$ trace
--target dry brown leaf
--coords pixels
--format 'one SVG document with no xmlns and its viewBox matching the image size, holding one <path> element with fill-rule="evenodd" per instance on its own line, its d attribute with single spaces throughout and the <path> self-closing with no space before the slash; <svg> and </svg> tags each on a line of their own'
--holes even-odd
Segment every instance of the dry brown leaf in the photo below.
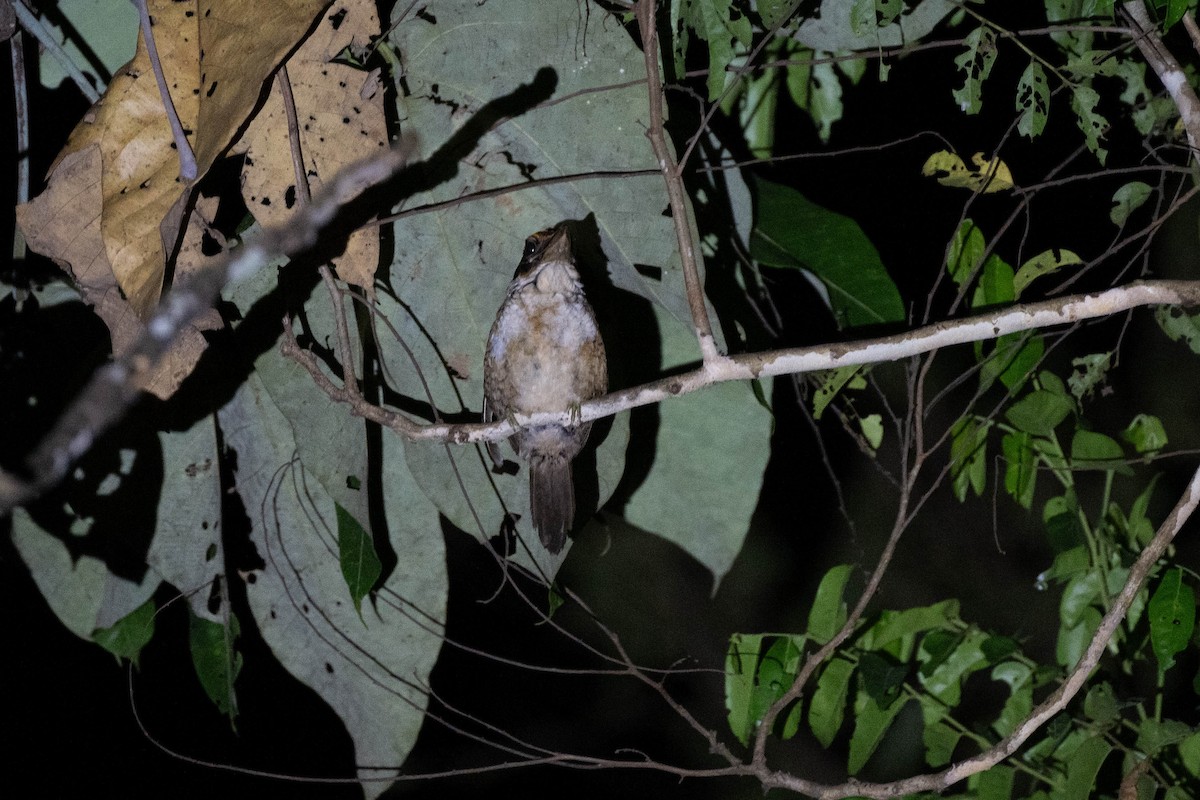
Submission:
<svg viewBox="0 0 1200 800">
<path fill-rule="evenodd" d="M 93 304 L 110 329 L 115 353 L 141 331 L 141 321 L 157 304 L 165 274 L 164 253 L 176 242 L 192 188 L 180 180 L 178 159 L 144 42 L 140 37 L 134 59 L 115 75 L 105 94 L 74 131 L 51 169 L 46 191 L 20 211 L 20 224 L 34 249 L 61 264 L 81 286 L 86 301 Z M 263 82 L 306 31 L 328 0 L 276 0 L 247 11 L 245 4 L 230 0 L 181 2 L 149 0 L 156 43 L 175 107 L 196 151 L 200 175 L 205 173 L 252 113 Z M 196 331 L 151 382 L 157 393 L 173 391 L 172 381 L 158 379 L 165 374 L 185 376 L 204 347 Z"/>
<path fill-rule="evenodd" d="M 63 177 L 31 202 L 17 208 L 17 219 L 32 248 L 39 252 L 55 254 L 56 261 L 73 272 L 84 301 L 93 306 L 110 331 L 113 353 L 119 356 L 130 347 L 143 326 L 118 287 L 102 239 L 99 211 L 101 207 L 100 147 L 93 145 L 62 157 L 55 172 Z M 145 388 L 164 398 L 169 396 L 194 365 L 204 347 L 204 341 L 196 328 L 188 330 L 171 348 L 154 371 L 145 377 Z M 64 219 L 73 221 L 71 226 L 60 224 Z"/>
<path fill-rule="evenodd" d="M 343 167 L 388 147 L 383 91 L 367 91 L 378 84 L 377 75 L 330 61 L 349 46 L 360 48 L 381 32 L 375 4 L 370 0 L 337 0 L 304 44 L 286 62 L 300 126 L 300 149 L 309 185 L 313 191 Z M 243 197 L 252 214 L 263 226 L 285 222 L 297 200 L 295 173 L 281 91 L 277 81 L 265 104 L 247 130 L 243 142 L 247 157 L 243 171 Z M 379 259 L 379 230 L 373 227 L 357 231 L 349 238 L 345 252 L 333 262 L 341 279 L 370 291 Z"/>
</svg>

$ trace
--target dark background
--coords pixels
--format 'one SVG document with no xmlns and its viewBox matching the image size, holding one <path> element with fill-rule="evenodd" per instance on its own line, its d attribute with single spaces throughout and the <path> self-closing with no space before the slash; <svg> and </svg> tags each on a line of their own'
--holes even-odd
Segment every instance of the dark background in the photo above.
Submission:
<svg viewBox="0 0 1200 800">
<path fill-rule="evenodd" d="M 9 707 L 2 726 L 9 782 L 36 786 L 41 797 L 72 797 L 112 789 L 131 797 L 359 796 L 358 788 L 259 778 L 189 763 L 163 752 L 162 746 L 199 760 L 300 776 L 347 776 L 354 756 L 340 723 L 318 698 L 278 667 L 244 614 L 237 733 L 204 696 L 190 664 L 184 604 L 169 604 L 156 619 L 158 631 L 135 671 L 63 629 L 40 596 L 0 520 L 0 582 L 9 644 L 4 662 Z M 664 540 L 624 525 L 611 507 L 579 534 L 560 581 L 580 594 L 603 622 L 619 633 L 636 662 L 652 667 L 709 668 L 718 672 L 679 675 L 666 682 L 673 695 L 738 750 L 724 723 L 722 663 L 730 632 L 803 630 L 817 580 L 832 565 L 851 561 L 870 568 L 888 531 L 895 492 L 829 419 L 819 425 L 855 524 L 852 531 L 841 518 L 813 434 L 789 380 L 775 381 L 772 456 L 754 520 L 739 560 L 714 593 L 709 573 Z M 1029 655 L 1052 663 L 1059 594 L 1034 590 L 1034 579 L 1053 559 L 1036 512 L 1027 515 L 1001 495 L 956 503 L 943 490 L 907 534 L 876 606 L 896 608 L 960 597 L 965 620 L 1021 638 Z M 629 677 L 556 677 L 511 667 L 447 645 L 432 678 L 436 693 L 519 737 L 565 751 L 612 757 L 623 747 L 684 767 L 718 764 L 654 694 Z M 878 150 L 765 165 L 756 174 L 797 187 L 813 201 L 858 220 L 875 244 L 908 303 L 922 305 L 966 196 L 918 176 L 925 156 L 942 145 L 928 137 Z M 835 124 L 833 145 L 819 143 L 809 120 L 785 102 L 777 122 L 779 153 L 813 153 L 895 141 L 924 130 L 937 130 L 964 154 L 995 149 L 1013 117 L 1010 96 L 1026 61 L 1003 44 L 979 117 L 963 118 L 952 101 L 954 48 L 897 59 L 885 85 L 870 65 L 860 87 L 845 92 L 846 118 Z M 1139 411 L 1161 415 L 1175 450 L 1200 450 L 1200 389 L 1194 356 L 1158 333 L 1147 311 L 1090 326 L 1049 359 L 1049 367 L 1065 375 L 1070 357 L 1114 347 L 1123 332 L 1121 366 L 1110 375 L 1110 391 L 1086 410 L 1101 431 L 1117 432 Z M 40 384 L 47 418 L 108 351 L 104 328 L 78 305 L 36 315 L 19 314 L 7 296 L 0 305 L 0 460 L 11 469 L 47 424 L 19 406 L 29 380 Z M 500 579 L 492 558 L 470 536 L 446 529 L 451 585 L 447 636 L 455 642 L 518 660 L 581 667 L 597 665 L 561 633 L 541 624 L 508 590 L 487 604 Z M 751 780 L 686 780 L 645 770 L 534 768 L 398 784 L 394 796 L 443 797 L 513 790 L 528 796 L 752 797 L 762 792 Z M 1093 257 L 1109 239 L 1108 198 L 1122 179 L 1093 181 L 1034 201 L 1024 253 L 1059 245 Z M 68 86 L 49 92 L 31 85 L 34 188 L 87 104 Z M 1056 95 L 1048 132 L 1037 141 L 1009 140 L 1002 151 L 1020 182 L 1035 182 L 1083 141 L 1063 98 Z M 840 335 L 801 278 L 777 271 L 767 276 L 786 323 L 777 345 L 821 342 Z M 428 719 L 405 771 L 418 773 L 496 764 L 510 758 Z M 1157 241 L 1155 269 L 1160 276 L 1197 276 L 1195 206 L 1176 214 Z M 809 777 L 839 779 L 847 737 L 845 729 L 828 754 L 803 737 L 778 752 L 777 765 Z M 1139 479 L 1117 483 L 1117 500 L 1127 504 L 1155 469 L 1163 472 L 1150 518 L 1160 520 L 1191 473 L 1194 455 L 1139 468 Z M 883 778 L 922 769 L 920 740 L 903 718 L 864 777 Z M 970 213 L 984 230 L 995 230 L 1015 202 L 1009 195 L 980 197 Z M 969 347 L 941 354 L 932 383 L 940 385 L 973 363 Z M 1111 166 L 1142 156 L 1129 130 L 1119 127 L 1110 134 Z M 27 263 L 4 267 L 6 280 L 38 282 L 56 268 L 32 256 Z M 577 609 L 565 608 L 557 619 L 590 642 L 602 643 L 600 632 Z M 892 365 L 872 373 L 895 400 L 902 397 L 903 368 Z M 15 147 L 10 124 L 0 131 L 7 197 Z M 1198 563 L 1194 521 L 1179 539 L 1185 565 Z M 672 108 L 673 133 L 690 133 L 691 101 Z M 132 427 L 169 416 L 171 410 L 144 403 Z M 1101 267 L 1073 291 L 1106 285 L 1116 276 Z M 10 253 L 11 214 L 5 212 L 0 252 Z M 11 108 L 11 84 L 0 80 L 0 108 Z M 894 465 L 896 452 L 885 443 L 879 460 Z M 1097 169 L 1086 153 L 1075 163 L 1081 171 Z M 1195 675 L 1193 653 L 1176 674 Z M 954 410 L 929 424 L 948 426 Z M 120 430 L 98 449 L 111 452 Z"/>
</svg>

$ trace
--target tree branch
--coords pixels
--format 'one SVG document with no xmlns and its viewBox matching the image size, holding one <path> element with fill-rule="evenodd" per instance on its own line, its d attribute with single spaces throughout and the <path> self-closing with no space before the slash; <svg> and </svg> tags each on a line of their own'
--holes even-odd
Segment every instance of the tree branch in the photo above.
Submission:
<svg viewBox="0 0 1200 800">
<path fill-rule="evenodd" d="M 1157 28 L 1151 20 L 1145 5 L 1141 0 L 1131 0 L 1121 4 L 1122 13 L 1128 18 L 1135 33 L 1134 41 L 1147 62 L 1162 82 L 1178 109 L 1192 149 L 1196 150 L 1200 144 L 1200 100 L 1188 82 L 1187 77 L 1180 64 L 1165 46 Z"/>
<path fill-rule="evenodd" d="M 568 424 L 594 420 L 703 389 L 719 383 L 832 369 L 845 366 L 899 360 L 947 346 L 994 339 L 1003 335 L 1103 317 L 1143 305 L 1200 306 L 1200 281 L 1155 280 L 1137 282 L 1105 291 L 1019 305 L 958 320 L 940 322 L 895 335 L 854 342 L 825 344 L 724 357 L 695 369 L 609 394 L 581 405 L 576 415 L 566 412 L 525 415 L 490 423 L 432 424 L 415 421 L 399 413 L 370 404 L 333 383 L 312 353 L 300 347 L 286 320 L 281 352 L 301 364 L 330 398 L 350 405 L 352 413 L 385 426 L 411 440 L 469 443 L 503 440 L 525 425 Z"/>
<path fill-rule="evenodd" d="M 120 358 L 98 370 L 30 456 L 31 482 L 24 483 L 12 476 L 0 476 L 0 515 L 59 482 L 73 463 L 86 452 L 101 434 L 123 417 L 140 393 L 141 382 L 185 327 L 213 304 L 226 284 L 246 278 L 280 255 L 295 255 L 314 246 L 321 233 L 345 204 L 369 187 L 387 181 L 405 164 L 410 145 L 403 143 L 398 149 L 360 161 L 340 171 L 333 181 L 309 203 L 300 208 L 288 224 L 264 230 L 260 237 L 222 256 L 211 267 L 196 274 L 165 297 L 134 345 Z"/>
<path fill-rule="evenodd" d="M 886 783 L 872 783 L 853 780 L 834 786 L 820 786 L 809 781 L 762 767 L 759 775 L 765 788 L 782 788 L 805 793 L 818 798 L 840 798 L 854 796 L 873 798 L 893 798 L 919 792 L 941 791 L 973 775 L 989 769 L 1015 753 L 1040 727 L 1065 708 L 1086 683 L 1134 600 L 1140 592 L 1158 560 L 1200 503 L 1200 468 L 1198 468 L 1176 505 L 1131 568 L 1126 583 L 1103 618 L 1084 655 L 1059 688 L 1037 707 L 1005 738 L 987 750 L 939 772 Z"/>
<path fill-rule="evenodd" d="M 640 0 L 635 8 L 641 36 L 647 77 L 650 121 L 647 133 L 666 184 L 671 211 L 678 244 L 689 307 L 699 344 L 703 363 L 707 365 L 719 363 L 723 358 L 717 349 L 705 302 L 703 285 L 699 273 L 681 170 L 675 160 L 666 140 L 663 111 L 663 91 L 660 74 L 655 0 Z"/>
</svg>

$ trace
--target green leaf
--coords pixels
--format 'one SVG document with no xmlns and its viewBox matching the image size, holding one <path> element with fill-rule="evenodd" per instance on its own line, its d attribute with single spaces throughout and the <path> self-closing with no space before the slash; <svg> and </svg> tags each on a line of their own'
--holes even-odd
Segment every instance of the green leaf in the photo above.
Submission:
<svg viewBox="0 0 1200 800">
<path fill-rule="evenodd" d="M 921 683 L 929 694 L 951 708 L 956 707 L 961 699 L 962 682 L 972 673 L 987 666 L 988 661 L 982 650 L 982 644 L 987 639 L 987 635 L 977 630 L 970 630 L 961 638 L 953 649 L 936 668 L 929 672 L 919 671 L 918 676 Z"/>
<path fill-rule="evenodd" d="M 786 72 L 786 85 L 790 96 L 796 105 L 807 113 L 817 127 L 817 133 L 822 142 L 829 142 L 833 124 L 843 117 L 842 91 L 841 84 L 833 64 L 827 62 L 811 63 L 825 55 L 819 51 L 805 49 L 794 53 Z"/>
<path fill-rule="evenodd" d="M 965 39 L 967 51 L 955 59 L 955 64 L 966 75 L 964 85 L 953 92 L 954 100 L 965 114 L 977 114 L 982 108 L 982 85 L 990 73 L 995 61 L 997 53 L 995 32 L 987 26 L 980 26 L 971 32 Z"/>
<path fill-rule="evenodd" d="M 442 537 L 429 534 L 439 529 L 438 513 L 408 471 L 401 437 L 383 433 L 379 455 L 380 484 L 378 497 L 390 542 L 400 556 L 384 578 L 380 593 L 404 603 L 376 603 L 370 627 L 363 625 L 347 596 L 346 582 L 337 559 L 336 502 L 347 506 L 356 494 L 343 485 L 347 471 L 334 469 L 349 462 L 349 448 L 363 448 L 362 423 L 333 412 L 327 398 L 295 364 L 286 364 L 277 347 L 268 347 L 259 358 L 256 370 L 219 414 L 226 445 L 237 454 L 236 485 L 247 509 L 269 509 L 269 513 L 250 513 L 251 543 L 265 563 L 245 584 L 246 598 L 256 626 L 280 664 L 315 692 L 343 722 L 359 764 L 402 764 L 424 722 L 428 693 L 424 690 L 442 645 L 443 631 L 437 621 L 446 618 L 446 559 Z M 325 456 L 329 485 L 304 467 L 304 459 L 316 461 Z M 322 323 L 315 304 L 306 309 L 310 324 Z M 274 270 L 263 270 L 261 285 L 274 285 Z M 277 396 L 264 387 L 263 375 L 276 381 Z M 274 401 L 285 397 L 293 422 Z"/>
<path fill-rule="evenodd" d="M 850 28 L 857 35 L 863 35 L 891 25 L 904 9 L 903 0 L 855 0 L 850 9 Z"/>
<path fill-rule="evenodd" d="M 92 635 L 93 641 L 115 655 L 118 659 L 125 658 L 130 660 L 134 666 L 138 666 L 138 658 L 142 649 L 153 637 L 155 626 L 154 621 L 157 608 L 152 598 L 109 628 L 97 628 Z"/>
<path fill-rule="evenodd" d="M 1166 13 L 1163 20 L 1162 27 L 1163 33 L 1171 28 L 1181 20 L 1194 0 L 1167 0 L 1166 5 Z"/>
<path fill-rule="evenodd" d="M 918 658 L 921 663 L 920 672 L 926 676 L 932 675 L 935 670 L 953 653 L 959 642 L 959 635 L 956 631 L 935 629 L 931 631 L 922 638 Z"/>
<path fill-rule="evenodd" d="M 854 728 L 851 736 L 847 770 L 852 775 L 857 774 L 865 765 L 875 751 L 898 714 L 906 704 L 902 702 L 891 703 L 887 708 L 881 708 L 863 688 L 856 693 L 854 709 Z"/>
<path fill-rule="evenodd" d="M 1148 200 L 1152 192 L 1152 186 L 1140 181 L 1134 181 L 1122 185 L 1114 194 L 1112 200 L 1113 206 L 1110 212 L 1110 220 L 1119 227 L 1124 227 L 1130 215 Z"/>
<path fill-rule="evenodd" d="M 1195 627 L 1196 600 L 1194 590 L 1185 579 L 1182 568 L 1175 568 L 1164 574 L 1149 603 L 1149 617 L 1152 646 L 1161 671 L 1165 672 L 1174 665 L 1176 655 L 1186 649 Z"/>
<path fill-rule="evenodd" d="M 790 688 L 795 678 L 806 637 L 735 633 L 731 636 L 726 658 L 726 705 L 730 730 L 745 745 L 771 706 Z"/>
<path fill-rule="evenodd" d="M 968 281 L 981 260 L 986 249 L 986 242 L 982 233 L 972 220 L 966 218 L 956 230 L 948 249 L 946 265 L 948 273 L 954 282 L 961 287 Z"/>
<path fill-rule="evenodd" d="M 1105 681 L 1089 689 L 1084 701 L 1084 712 L 1087 717 L 1102 725 L 1106 725 L 1116 719 L 1120 709 L 1117 700 L 1109 683 Z"/>
<path fill-rule="evenodd" d="M 1067 776 L 1063 796 L 1064 800 L 1088 800 L 1092 795 L 1096 781 L 1096 777 L 1104 761 L 1112 750 L 1112 745 L 1102 738 L 1097 736 L 1086 739 L 1072 755 L 1067 764 Z"/>
<path fill-rule="evenodd" d="M 227 625 L 211 621 L 190 613 L 189 640 L 193 664 L 200 682 L 209 698 L 217 707 L 221 713 L 229 717 L 232 723 L 237 715 L 237 703 L 234 685 L 241 668 L 243 660 L 241 653 L 235 649 L 235 643 L 240 634 L 240 627 L 236 615 L 230 610 Z"/>
<path fill-rule="evenodd" d="M 338 535 L 339 559 L 342 573 L 356 611 L 362 620 L 361 602 L 367 596 L 381 575 L 382 565 L 377 555 L 369 532 L 340 504 L 335 504 Z"/>
<path fill-rule="evenodd" d="M 1112 365 L 1112 352 L 1104 352 L 1073 359 L 1072 366 L 1076 368 L 1068 379 L 1068 385 L 1073 396 L 1081 402 L 1092 395 L 1096 387 L 1106 381 L 1108 371 Z"/>
<path fill-rule="evenodd" d="M 1072 107 L 1076 114 L 1078 124 L 1085 137 L 1085 141 L 1089 150 L 1096 156 L 1102 166 L 1105 162 L 1108 151 L 1101 146 L 1100 142 L 1109 126 L 1108 121 L 1095 109 L 1100 99 L 1099 93 L 1087 85 L 1074 88 L 1072 92 Z"/>
<path fill-rule="evenodd" d="M 1173 341 L 1181 341 L 1195 353 L 1200 356 L 1200 313 L 1192 315 L 1187 314 L 1184 310 L 1176 306 L 1160 306 L 1155 311 L 1155 319 L 1166 335 Z"/>
<path fill-rule="evenodd" d="M 924 722 L 922 737 L 925 750 L 925 759 L 928 766 L 935 768 L 943 766 L 949 763 L 963 735 L 962 731 L 947 724 L 940 719 L 945 716 L 945 709 L 931 699 L 922 703 Z"/>
<path fill-rule="evenodd" d="M 765 26 L 772 28 L 780 24 L 793 12 L 794 3 L 790 0 L 760 0 L 757 5 L 757 9 Z"/>
<path fill-rule="evenodd" d="M 653 468 L 639 486 L 623 510 L 627 521 L 681 547 L 713 574 L 714 591 L 739 555 L 755 509 L 770 453 L 772 416 L 756 399 L 750 384 L 729 382 L 659 404 Z M 660 316 L 665 345 L 672 354 L 694 346 L 694 336 L 665 315 Z M 609 496 L 620 478 L 620 470 L 609 470 L 601 497 Z M 764 380 L 765 391 L 770 394 L 770 380 Z M 627 442 L 627 433 L 617 441 Z"/>
<path fill-rule="evenodd" d="M 816 275 L 828 290 L 831 308 L 840 328 L 903 321 L 905 316 L 903 303 L 876 250 L 859 225 L 851 219 L 816 205 L 791 188 L 757 179 L 757 218 L 751 241 L 751 255 L 762 263 L 783 268 L 804 268 Z"/>
<path fill-rule="evenodd" d="M 900 695 L 903 684 L 908 672 L 907 666 L 880 652 L 870 651 L 862 654 L 859 659 L 858 672 L 863 690 L 882 708 L 890 706 Z"/>
<path fill-rule="evenodd" d="M 1143 546 L 1149 542 L 1153 535 L 1154 528 L 1147 515 L 1148 505 L 1159 476 L 1155 475 L 1142 493 L 1138 496 L 1130 507 L 1128 518 L 1126 522 L 1126 529 L 1132 544 Z"/>
<path fill-rule="evenodd" d="M 1007 736 L 1023 721 L 1027 718 L 1033 707 L 1033 670 L 1027 665 L 1012 660 L 996 665 L 991 672 L 992 679 L 1008 685 L 1009 695 L 996 719 L 992 724 L 992 730 L 1001 737 Z"/>
<path fill-rule="evenodd" d="M 1002 447 L 1005 460 L 1005 490 L 1016 502 L 1026 509 L 1031 508 L 1036 484 L 1036 473 L 1030 434 L 1023 432 L 1005 434 L 1002 441 Z"/>
<path fill-rule="evenodd" d="M 879 414 L 871 414 L 859 419 L 860 428 L 865 439 L 872 450 L 877 450 L 882 442 L 884 434 L 884 430 L 882 422 L 882 416 Z"/>
<path fill-rule="evenodd" d="M 1044 353 L 1044 344 L 1041 336 L 1026 332 L 1003 335 L 997 339 L 990 354 L 985 357 L 986 344 L 978 341 L 975 345 L 975 352 L 977 357 L 983 364 L 980 374 L 980 391 L 988 389 L 997 378 L 1013 393 L 1025 382 L 1040 362 Z"/>
<path fill-rule="evenodd" d="M 1016 297 L 1014 286 L 1014 273 L 1011 266 L 997 257 L 993 256 L 988 259 L 980 276 L 971 304 L 972 308 L 980 308 L 1011 303 Z"/>
<path fill-rule="evenodd" d="M 851 365 L 820 373 L 820 383 L 813 394 L 813 417 L 819 420 L 831 401 L 843 390 L 847 384 L 852 384 L 856 377 L 868 369 L 868 365 Z"/>
<path fill-rule="evenodd" d="M 1166 747 L 1183 742 L 1195 732 L 1192 727 L 1180 721 L 1168 719 L 1159 721 L 1152 718 L 1143 720 L 1140 726 L 1135 747 L 1153 757 Z"/>
<path fill-rule="evenodd" d="M 1071 458 L 1074 467 L 1078 469 L 1092 469 L 1115 470 L 1123 474 L 1131 474 L 1129 467 L 1122 463 L 1124 452 L 1119 443 L 1107 435 L 1081 429 L 1077 429 L 1073 437 L 1071 447 Z"/>
<path fill-rule="evenodd" d="M 968 489 L 972 490 L 978 496 L 982 494 L 986 480 L 986 444 L 988 430 L 992 423 L 988 420 L 972 417 L 964 417 L 956 421 L 952 429 L 950 473 L 955 497 L 961 502 L 965 499 Z"/>
<path fill-rule="evenodd" d="M 59 0 L 55 3 L 53 15 L 40 15 L 41 22 L 51 37 L 62 45 L 67 56 L 86 73 L 102 78 L 105 71 L 110 77 L 134 57 L 138 36 L 138 19 L 136 8 L 122 0 Z M 67 76 L 65 68 L 47 49 L 41 47 L 39 67 L 37 74 L 43 86 L 56 90 Z M 102 79 L 98 88 L 103 91 L 104 87 Z"/>
<path fill-rule="evenodd" d="M 684 3 L 674 4 L 679 9 L 682 21 L 707 43 L 709 58 L 708 89 L 710 102 L 717 100 L 723 92 L 728 78 L 727 68 L 739 51 L 751 42 L 751 25 L 749 19 L 733 6 L 732 0 L 690 0 Z"/>
<path fill-rule="evenodd" d="M 1013 280 L 1014 294 L 1019 297 L 1032 281 L 1044 275 L 1051 274 L 1065 267 L 1083 264 L 1083 260 L 1075 253 L 1069 250 L 1055 248 L 1041 252 L 1024 263 L 1017 272 Z"/>
<path fill-rule="evenodd" d="M 1194 733 L 1188 737 L 1179 744 L 1179 751 L 1181 759 L 1185 767 L 1193 776 L 1200 777 L 1200 733 Z"/>
<path fill-rule="evenodd" d="M 1015 768 L 999 765 L 975 776 L 974 775 L 976 796 L 978 800 L 1011 800 L 1013 793 L 1015 772 Z"/>
<path fill-rule="evenodd" d="M 1075 410 L 1074 404 L 1070 399 L 1053 392 L 1041 390 L 1031 392 L 1011 406 L 1006 412 L 1005 417 L 1019 430 L 1037 436 L 1046 437 L 1051 436 L 1055 428 L 1069 415 Z"/>
<path fill-rule="evenodd" d="M 1007 636 L 991 635 L 982 643 L 981 648 L 989 664 L 997 664 L 1018 651 L 1019 647 L 1016 641 Z"/>
<path fill-rule="evenodd" d="M 1101 612 L 1092 606 L 1087 606 L 1081 613 L 1081 623 L 1070 627 L 1064 625 L 1060 627 L 1056 642 L 1056 662 L 1067 669 L 1073 669 L 1085 652 L 1101 621 Z"/>
<path fill-rule="evenodd" d="M 1060 620 L 1065 627 L 1075 627 L 1081 623 L 1088 608 L 1101 601 L 1103 589 L 1103 578 L 1095 569 L 1072 577 L 1064 590 L 1060 603 Z"/>
<path fill-rule="evenodd" d="M 841 629 L 847 618 L 847 608 L 843 596 L 846 584 L 852 572 L 852 565 L 842 564 L 827 570 L 820 583 L 809 615 L 807 628 L 809 637 L 819 644 L 825 644 Z"/>
<path fill-rule="evenodd" d="M 843 723 L 850 679 L 855 665 L 844 659 L 836 657 L 828 662 L 817 681 L 817 688 L 813 694 L 809 710 L 809 725 L 814 735 L 823 747 L 829 747 Z"/>
<path fill-rule="evenodd" d="M 953 629 L 959 618 L 959 601 L 952 599 L 927 606 L 907 609 L 883 615 L 880 620 L 864 637 L 863 647 L 873 650 L 885 649 L 894 642 L 919 633 L 935 629 Z"/>
<path fill-rule="evenodd" d="M 1122 433 L 1122 438 L 1132 444 L 1137 452 L 1143 454 L 1160 452 L 1168 443 L 1168 438 L 1164 428 L 1159 418 L 1155 416 L 1146 414 L 1138 414 Z"/>
<path fill-rule="evenodd" d="M 75 537 L 68 531 L 48 531 L 22 507 L 13 510 L 11 529 L 12 542 L 50 608 L 68 630 L 86 640 L 90 640 L 94 631 L 112 626 L 144 604 L 153 594 L 161 581 L 156 573 L 149 569 L 139 584 L 113 573 L 102 558 L 72 553 L 65 543 Z M 70 523 L 87 521 L 69 508 L 65 511 Z M 82 472 L 81 467 L 76 473 L 76 480 Z"/>
<path fill-rule="evenodd" d="M 1032 60 L 1022 74 L 1017 86 L 1016 99 L 1016 109 L 1021 115 L 1018 121 L 1018 132 L 1022 135 L 1034 138 L 1041 134 L 1045 127 L 1049 113 L 1050 95 L 1046 74 L 1040 63 Z"/>
</svg>

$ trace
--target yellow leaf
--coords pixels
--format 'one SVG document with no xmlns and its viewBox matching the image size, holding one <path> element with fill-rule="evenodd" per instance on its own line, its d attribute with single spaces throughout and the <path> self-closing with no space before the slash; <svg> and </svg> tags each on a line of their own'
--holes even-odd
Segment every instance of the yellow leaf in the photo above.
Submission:
<svg viewBox="0 0 1200 800">
<path fill-rule="evenodd" d="M 182 233 L 186 224 L 198 225 L 189 201 L 194 186 L 180 179 L 178 158 L 145 43 L 140 37 L 134 58 L 115 75 L 104 95 L 76 127 L 49 172 L 46 190 L 19 211 L 20 224 L 34 249 L 61 264 L 80 284 L 85 301 L 93 305 L 110 330 L 114 353 L 118 355 L 141 332 L 142 322 L 158 303 L 166 267 L 164 254 L 184 244 L 175 272 L 177 278 L 204 264 L 196 232 Z M 279 0 L 255 6 L 252 12 L 236 0 L 148 0 L 155 41 L 172 101 L 195 152 L 200 176 L 204 175 L 254 110 L 264 80 L 310 28 L 313 18 L 329 0 Z M 165 398 L 186 375 L 205 346 L 202 336 L 193 328 L 167 359 L 146 387 Z"/>
<path fill-rule="evenodd" d="M 299 121 L 299 148 L 309 188 L 313 191 L 346 165 L 387 149 L 388 143 L 383 91 L 377 88 L 377 75 L 333 61 L 343 50 L 365 48 L 381 31 L 374 0 L 336 0 L 302 46 L 285 62 Z M 259 223 L 265 226 L 281 224 L 291 215 L 297 197 L 296 180 L 287 122 L 279 82 L 275 81 L 262 107 L 235 148 L 247 152 L 242 175 L 242 192 L 247 207 Z M 341 254 L 332 260 L 340 278 L 371 292 L 379 259 L 379 228 L 369 227 L 353 232 Z"/>
<path fill-rule="evenodd" d="M 932 154 L 925 163 L 921 171 L 924 176 L 936 178 L 940 184 L 951 187 L 964 188 L 983 193 L 992 193 L 1014 189 L 1013 177 L 1007 165 L 998 158 L 987 160 L 982 153 L 975 153 L 971 159 L 974 167 L 967 166 L 957 154 L 942 150 Z"/>
</svg>

